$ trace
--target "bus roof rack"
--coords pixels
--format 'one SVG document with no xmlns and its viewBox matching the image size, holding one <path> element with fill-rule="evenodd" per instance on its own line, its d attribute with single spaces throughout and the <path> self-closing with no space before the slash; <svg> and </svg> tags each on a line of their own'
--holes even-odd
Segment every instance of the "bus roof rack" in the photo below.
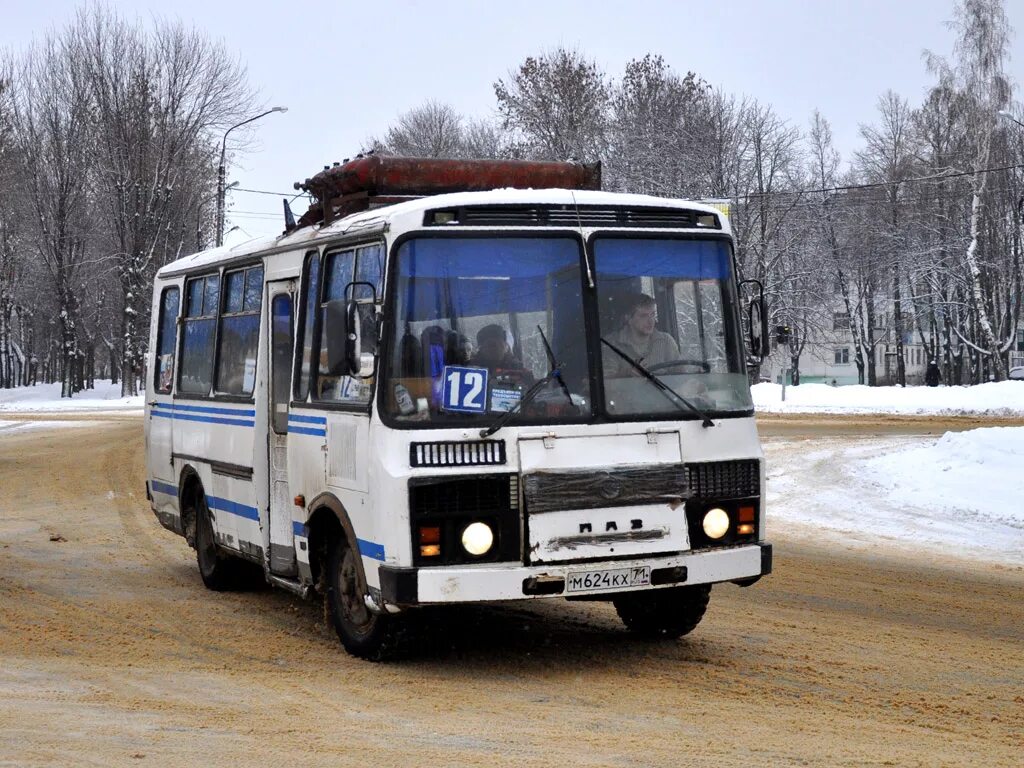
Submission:
<svg viewBox="0 0 1024 768">
<path fill-rule="evenodd" d="M 512 160 L 419 158 L 369 154 L 323 170 L 305 181 L 295 183 L 295 189 L 309 193 L 315 201 L 297 223 L 298 227 L 329 223 L 344 216 L 372 208 L 427 196 L 457 192 L 486 191 L 503 188 L 601 190 L 601 164 Z"/>
</svg>

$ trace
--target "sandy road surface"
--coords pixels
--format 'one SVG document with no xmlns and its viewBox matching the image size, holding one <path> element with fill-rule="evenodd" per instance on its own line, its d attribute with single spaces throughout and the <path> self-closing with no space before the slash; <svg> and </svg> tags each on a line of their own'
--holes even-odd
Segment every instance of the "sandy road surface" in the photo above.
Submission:
<svg viewBox="0 0 1024 768">
<path fill-rule="evenodd" d="M 0 437 L 0 765 L 178 765 L 229 766 L 288 763 L 303 766 L 598 765 L 1020 765 L 1024 747 L 1024 576 L 1020 569 L 911 563 L 862 554 L 834 556 L 777 538 L 776 573 L 753 588 L 716 587 L 708 617 L 693 635 L 677 643 L 649 644 L 629 638 L 607 605 L 551 601 L 452 613 L 460 634 L 449 651 L 386 667 L 347 657 L 322 621 L 319 607 L 276 591 L 218 595 L 204 590 L 185 542 L 159 528 L 142 497 L 140 420 L 101 422 L 64 433 L 47 427 Z"/>
</svg>

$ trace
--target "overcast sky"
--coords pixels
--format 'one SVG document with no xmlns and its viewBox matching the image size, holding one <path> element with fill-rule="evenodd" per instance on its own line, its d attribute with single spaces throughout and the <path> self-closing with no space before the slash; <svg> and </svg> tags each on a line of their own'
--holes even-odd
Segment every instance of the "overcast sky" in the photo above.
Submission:
<svg viewBox="0 0 1024 768">
<path fill-rule="evenodd" d="M 260 0 L 119 0 L 109 3 L 129 17 L 167 16 L 195 25 L 239 55 L 267 106 L 286 105 L 290 111 L 260 120 L 251 149 L 229 169 L 229 179 L 244 188 L 286 192 L 326 164 L 354 155 L 368 136 L 382 133 L 397 114 L 428 99 L 446 102 L 467 115 L 490 115 L 494 108 L 493 84 L 526 56 L 561 45 L 578 48 L 614 77 L 630 59 L 659 52 L 677 72 L 695 71 L 708 82 L 773 105 L 780 115 L 803 128 L 815 107 L 832 123 L 836 145 L 846 159 L 858 146 L 859 125 L 874 119 L 877 97 L 890 88 L 917 104 L 931 81 L 922 60 L 923 50 L 950 55 L 954 36 L 945 24 L 952 16 L 953 0 L 771 0 L 582 2 L 525 0 L 506 2 L 334 0 L 307 3 Z M 64 0 L 1 0 L 0 46 L 18 50 L 53 26 L 63 25 L 81 3 Z M 253 235 L 280 232 L 280 199 L 233 191 L 231 221 Z M 1010 68 L 1016 82 L 1024 59 L 1024 0 L 1006 0 L 1009 19 L 1017 29 Z"/>
</svg>

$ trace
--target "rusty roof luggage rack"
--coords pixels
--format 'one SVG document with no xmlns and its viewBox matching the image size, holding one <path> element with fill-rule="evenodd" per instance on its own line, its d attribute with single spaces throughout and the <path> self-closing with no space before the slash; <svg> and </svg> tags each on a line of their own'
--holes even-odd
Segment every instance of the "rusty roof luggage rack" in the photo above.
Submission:
<svg viewBox="0 0 1024 768">
<path fill-rule="evenodd" d="M 315 201 L 298 222 L 299 227 L 321 223 L 326 225 L 341 217 L 372 208 L 427 196 L 456 192 L 485 191 L 502 188 L 531 189 L 557 188 L 579 190 L 599 190 L 601 186 L 601 163 L 545 162 L 516 160 L 448 159 L 366 155 L 325 169 L 311 178 L 295 183 L 295 188 L 309 193 Z"/>
</svg>

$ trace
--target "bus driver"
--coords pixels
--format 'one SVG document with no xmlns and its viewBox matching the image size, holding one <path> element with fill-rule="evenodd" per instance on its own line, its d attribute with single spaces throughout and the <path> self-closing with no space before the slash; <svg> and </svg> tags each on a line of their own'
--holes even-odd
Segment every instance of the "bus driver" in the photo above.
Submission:
<svg viewBox="0 0 1024 768">
<path fill-rule="evenodd" d="M 641 292 L 628 297 L 625 302 L 622 328 L 606 337 L 613 345 L 645 367 L 676 360 L 680 357 L 678 346 L 670 334 L 656 329 L 658 316 L 656 303 L 653 297 Z M 607 348 L 603 356 L 605 375 L 616 377 L 638 374 L 630 363 Z"/>
</svg>

